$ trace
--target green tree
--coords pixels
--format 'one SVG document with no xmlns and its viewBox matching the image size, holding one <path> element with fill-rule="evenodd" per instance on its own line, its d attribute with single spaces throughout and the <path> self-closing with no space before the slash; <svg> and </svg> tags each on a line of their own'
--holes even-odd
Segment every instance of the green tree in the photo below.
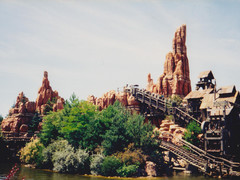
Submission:
<svg viewBox="0 0 240 180">
<path fill-rule="evenodd" d="M 185 140 L 194 145 L 198 146 L 199 144 L 200 143 L 198 138 L 197 137 L 201 132 L 201 128 L 199 124 L 198 124 L 194 121 L 193 121 L 189 123 L 186 128 L 187 129 L 187 133 L 186 131 L 184 136 Z"/>
<path fill-rule="evenodd" d="M 118 151 L 122 151 L 125 147 L 127 147 L 130 142 L 130 137 L 127 132 L 126 125 L 126 123 L 129 117 L 130 117 L 130 113 L 118 102 L 117 102 L 112 106 L 114 114 L 112 114 L 110 113 L 112 121 L 110 128 L 108 129 L 103 137 L 103 141 L 102 144 L 104 149 L 104 153 L 107 155 L 113 154 L 114 153 Z"/>
<path fill-rule="evenodd" d="M 77 104 L 70 104 L 70 109 L 68 109 L 66 114 L 64 113 L 62 124 L 61 129 L 60 127 L 60 132 L 66 140 L 75 147 L 79 145 L 84 148 L 85 146 L 85 135 L 86 137 L 87 128 L 91 119 L 95 117 L 96 109 L 93 105 L 86 101 L 82 101 L 80 102 L 76 102 Z M 74 102 L 75 103 L 75 99 Z"/>
<path fill-rule="evenodd" d="M 39 135 L 41 142 L 46 146 L 52 141 L 50 140 L 55 140 L 60 137 L 61 137 L 61 134 L 59 133 L 62 120 L 62 115 L 61 111 L 57 112 L 50 112 L 49 115 L 48 115 L 43 118 L 44 120 L 42 125 L 42 129 L 40 134 Z"/>
<path fill-rule="evenodd" d="M 29 124 L 29 132 L 32 132 L 37 131 L 39 123 L 40 122 L 42 121 L 41 117 L 39 116 L 38 112 L 36 112 L 33 117 L 30 123 Z"/>
</svg>

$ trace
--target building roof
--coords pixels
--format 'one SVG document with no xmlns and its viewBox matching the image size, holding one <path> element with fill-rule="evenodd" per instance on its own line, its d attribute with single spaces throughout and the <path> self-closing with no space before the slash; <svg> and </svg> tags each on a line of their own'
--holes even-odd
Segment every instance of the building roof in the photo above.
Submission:
<svg viewBox="0 0 240 180">
<path fill-rule="evenodd" d="M 200 106 L 200 109 L 210 109 L 210 115 L 223 115 L 224 106 L 225 106 L 226 114 L 227 115 L 232 112 L 233 107 L 229 102 L 233 103 L 237 103 L 236 102 L 239 97 L 239 93 L 238 91 L 234 91 L 236 92 L 231 96 L 226 97 L 222 97 L 218 94 L 220 93 L 216 93 L 216 99 L 214 99 L 214 93 L 210 94 L 207 94 L 203 96 L 202 102 Z"/>
<path fill-rule="evenodd" d="M 217 92 L 221 95 L 226 94 L 232 94 L 236 92 L 236 89 L 234 85 L 229 86 L 221 87 L 219 91 Z"/>
<path fill-rule="evenodd" d="M 214 102 L 214 93 L 212 94 L 205 94 L 203 100 L 202 98 L 202 102 L 200 106 L 200 109 L 204 109 L 213 108 Z"/>
<path fill-rule="evenodd" d="M 204 97 L 204 95 L 209 94 L 213 92 L 213 89 L 207 89 L 203 90 L 199 90 L 191 91 L 184 99 L 188 100 L 191 99 L 200 99 Z"/>
<path fill-rule="evenodd" d="M 208 77 L 210 79 L 214 79 L 214 78 L 213 74 L 211 70 L 209 70 L 207 71 L 201 72 L 198 77 L 199 78 L 207 78 Z"/>
</svg>

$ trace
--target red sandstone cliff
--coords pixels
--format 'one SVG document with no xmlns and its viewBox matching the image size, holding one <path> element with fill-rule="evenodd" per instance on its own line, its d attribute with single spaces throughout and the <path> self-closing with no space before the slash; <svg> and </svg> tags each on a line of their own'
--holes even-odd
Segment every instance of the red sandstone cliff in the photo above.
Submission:
<svg viewBox="0 0 240 180">
<path fill-rule="evenodd" d="M 156 84 L 154 84 L 150 74 L 148 74 L 148 79 L 147 90 L 154 93 L 161 94 L 169 96 L 170 95 L 177 95 L 186 96 L 191 90 L 191 84 L 189 74 L 189 65 L 187 55 L 187 49 L 185 44 L 186 40 L 186 25 L 183 25 L 179 27 L 175 33 L 172 44 L 173 50 L 166 55 L 166 59 L 164 65 L 164 70 L 163 74 L 159 77 Z"/>
<path fill-rule="evenodd" d="M 103 95 L 102 97 L 98 98 L 92 95 L 88 96 L 87 101 L 92 103 L 93 104 L 98 106 L 99 110 L 105 109 L 106 108 L 110 105 L 114 104 L 114 102 L 118 101 L 123 105 L 132 109 L 138 110 L 137 109 L 139 108 L 139 104 L 135 99 L 134 97 L 129 94 L 125 92 L 117 92 L 113 90 L 110 91 L 104 94 Z"/>
<path fill-rule="evenodd" d="M 50 109 L 52 108 L 54 112 L 63 109 L 64 101 L 64 99 L 59 96 L 57 91 L 53 91 L 50 85 L 48 78 L 48 74 L 45 70 L 44 75 L 44 77 L 42 82 L 42 86 L 40 88 L 38 92 L 38 96 L 36 102 L 30 102 L 23 92 L 19 93 L 17 97 L 16 103 L 13 108 L 10 109 L 8 117 L 3 120 L 1 126 L 3 131 L 8 131 L 17 133 L 22 132 L 27 132 L 28 130 L 28 126 L 37 111 L 43 115 Z M 47 103 L 49 99 L 51 103 Z"/>
<path fill-rule="evenodd" d="M 55 103 L 52 108 L 53 108 L 54 112 L 55 111 L 63 109 L 64 99 L 59 96 L 57 90 L 53 91 L 50 85 L 48 78 L 48 73 L 46 70 L 44 73 L 43 82 L 42 80 L 42 85 L 39 89 L 38 94 L 38 96 L 36 100 L 36 109 L 39 113 L 43 114 L 47 113 L 45 112 L 47 105 L 48 101 L 51 101 Z"/>
</svg>

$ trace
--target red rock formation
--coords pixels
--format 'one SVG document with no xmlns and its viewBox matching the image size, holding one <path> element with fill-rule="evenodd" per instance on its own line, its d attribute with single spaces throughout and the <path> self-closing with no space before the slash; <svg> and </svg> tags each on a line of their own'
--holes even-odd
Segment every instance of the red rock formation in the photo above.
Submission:
<svg viewBox="0 0 240 180">
<path fill-rule="evenodd" d="M 20 132 L 27 132 L 28 130 L 28 125 L 26 124 L 22 124 L 19 129 Z"/>
<path fill-rule="evenodd" d="M 64 109 L 64 99 L 62 98 L 58 98 L 57 101 L 53 106 L 53 111 L 56 112 L 59 110 Z"/>
<path fill-rule="evenodd" d="M 22 92 L 18 95 L 15 106 L 9 110 L 9 116 L 5 119 L 2 122 L 1 126 L 3 131 L 11 131 L 16 133 L 20 131 L 25 132 L 22 130 L 20 130 L 20 128 L 24 123 L 26 126 L 23 126 L 23 127 L 26 131 L 27 128 L 26 128 L 27 124 L 29 123 L 34 115 L 35 111 L 35 102 L 30 102 L 27 97 L 26 98 L 23 92 Z"/>
<path fill-rule="evenodd" d="M 22 92 L 18 95 L 15 106 L 9 110 L 9 116 L 3 120 L 1 126 L 3 131 L 9 131 L 17 133 L 18 132 L 27 132 L 28 130 L 28 125 L 31 121 L 33 117 L 36 112 L 36 110 L 42 114 L 42 116 L 45 111 L 47 106 L 53 106 L 53 110 L 56 111 L 63 109 L 64 101 L 64 99 L 59 96 L 57 91 L 52 91 L 52 89 L 48 80 L 48 74 L 45 70 L 44 75 L 44 77 L 42 82 L 42 86 L 40 88 L 38 92 L 38 97 L 35 104 L 35 102 L 30 102 L 27 97 L 26 98 L 23 92 Z M 52 101 L 56 101 L 55 105 L 54 103 L 47 104 L 48 100 Z M 41 129 L 41 125 L 40 124 L 39 129 Z"/>
<path fill-rule="evenodd" d="M 186 96 L 191 90 L 191 84 L 189 76 L 189 66 L 185 42 L 186 42 L 186 25 L 182 25 L 182 26 L 178 28 L 173 39 L 173 51 L 168 53 L 166 56 L 166 59 L 164 65 L 164 70 L 163 74 L 159 77 L 156 84 L 154 84 L 150 73 L 148 76 L 148 82 L 147 87 L 146 89 L 151 92 L 165 95 L 169 96 L 170 95 L 177 95 Z"/>
<path fill-rule="evenodd" d="M 97 106 L 98 106 L 99 110 L 105 109 L 106 108 L 110 105 L 113 105 L 114 103 L 114 102 L 118 101 L 123 105 L 127 107 L 131 106 L 136 107 L 140 106 L 139 105 L 139 104 L 135 99 L 134 97 L 127 93 L 123 92 L 116 92 L 113 90 L 111 90 L 103 95 L 102 97 L 98 98 L 92 95 L 88 96 L 87 101 Z"/>
<path fill-rule="evenodd" d="M 48 72 L 46 71 L 44 71 L 44 75 L 42 83 L 42 85 L 39 89 L 38 94 L 38 96 L 36 100 L 36 110 L 43 115 L 45 113 L 45 109 L 47 105 L 46 105 L 49 99 L 51 101 L 55 100 L 56 102 L 53 106 L 53 110 L 55 111 L 63 109 L 64 101 L 64 99 L 59 96 L 57 91 L 53 91 L 50 85 L 50 83 L 48 79 Z"/>
</svg>

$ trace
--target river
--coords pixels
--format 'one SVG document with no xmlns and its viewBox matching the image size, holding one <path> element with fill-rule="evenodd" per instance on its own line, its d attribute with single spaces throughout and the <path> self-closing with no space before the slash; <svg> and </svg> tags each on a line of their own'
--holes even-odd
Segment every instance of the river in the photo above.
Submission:
<svg viewBox="0 0 240 180">
<path fill-rule="evenodd" d="M 108 180 L 106 179 L 115 180 L 126 180 L 126 178 L 106 178 L 100 177 L 86 176 L 67 174 L 55 173 L 50 171 L 39 169 L 35 169 L 27 167 L 23 165 L 18 164 L 17 166 L 19 169 L 17 173 L 15 175 L 11 180 L 22 180 L 23 178 L 26 180 Z M 178 174 L 179 175 L 175 175 L 172 177 L 167 177 L 147 178 L 131 178 L 134 180 L 138 179 L 145 180 L 143 179 L 152 180 L 165 180 L 163 179 L 174 180 L 178 179 L 183 180 L 198 180 L 205 179 L 205 177 L 203 176 L 196 176 L 198 177 L 188 175 Z M 0 180 L 3 180 L 4 178 L 10 171 L 14 165 L 14 163 L 1 163 L 0 161 Z M 212 178 L 208 178 L 209 180 Z M 127 179 L 130 180 L 130 178 Z"/>
</svg>

